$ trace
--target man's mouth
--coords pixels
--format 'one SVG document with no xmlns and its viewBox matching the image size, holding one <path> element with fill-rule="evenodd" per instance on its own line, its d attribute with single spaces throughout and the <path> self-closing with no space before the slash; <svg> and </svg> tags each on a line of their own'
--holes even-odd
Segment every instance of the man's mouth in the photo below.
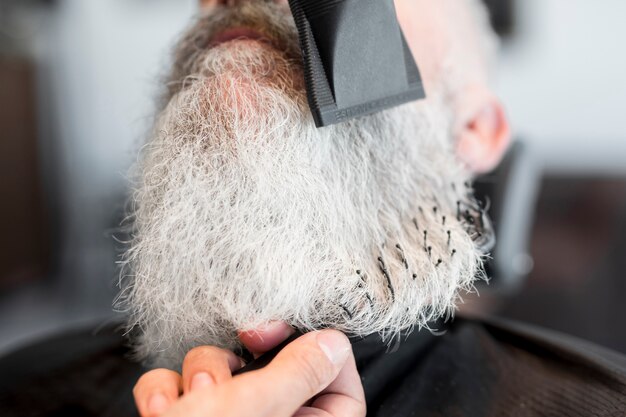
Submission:
<svg viewBox="0 0 626 417">
<path fill-rule="evenodd" d="M 220 32 L 213 36 L 210 42 L 210 47 L 214 47 L 227 42 L 236 41 L 258 41 L 273 46 L 271 40 L 260 32 L 254 29 L 247 27 L 233 27 Z"/>
</svg>

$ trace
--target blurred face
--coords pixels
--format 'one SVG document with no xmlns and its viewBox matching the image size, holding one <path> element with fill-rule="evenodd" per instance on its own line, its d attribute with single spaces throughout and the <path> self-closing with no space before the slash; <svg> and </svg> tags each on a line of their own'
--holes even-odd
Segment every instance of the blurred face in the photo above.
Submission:
<svg viewBox="0 0 626 417">
<path fill-rule="evenodd" d="M 281 320 L 303 330 L 331 327 L 359 336 L 379 332 L 388 337 L 450 313 L 460 289 L 470 287 L 480 269 L 480 255 L 473 241 L 480 236 L 478 213 L 467 184 L 469 176 L 456 159 L 450 136 L 453 114 L 437 91 L 429 91 L 429 99 L 335 126 L 316 130 L 308 109 L 295 26 L 285 3 L 259 2 L 212 5 L 188 31 L 176 48 L 174 67 L 168 83 L 166 102 L 137 168 L 138 184 L 135 195 L 134 238 L 126 255 L 129 276 L 119 304 L 131 313 L 131 325 L 139 326 L 138 352 L 161 365 L 177 366 L 191 347 L 208 344 L 231 348 L 237 344 L 237 330 L 251 330 L 270 321 Z"/>
<path fill-rule="evenodd" d="M 437 70 L 444 54 L 445 46 L 450 42 L 450 28 L 451 20 L 446 17 L 445 10 L 440 1 L 424 0 L 394 0 L 398 18 L 408 43 L 419 66 L 427 88 L 431 86 L 437 78 Z M 236 6 L 242 3 L 242 0 L 227 1 L 223 0 L 201 0 L 200 3 L 203 10 L 207 13 L 213 13 L 220 9 Z M 290 15 L 288 0 L 272 0 L 268 1 L 282 7 L 276 9 L 278 13 Z M 255 2 L 261 2 L 269 0 L 248 0 Z M 466 7 L 463 5 L 455 5 L 455 7 Z"/>
</svg>

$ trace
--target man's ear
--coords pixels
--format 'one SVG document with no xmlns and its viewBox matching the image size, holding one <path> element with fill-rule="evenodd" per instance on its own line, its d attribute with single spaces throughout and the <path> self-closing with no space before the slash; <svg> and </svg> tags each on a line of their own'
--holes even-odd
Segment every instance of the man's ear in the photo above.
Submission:
<svg viewBox="0 0 626 417">
<path fill-rule="evenodd" d="M 456 130 L 456 149 L 457 155 L 473 173 L 480 174 L 491 171 L 498 165 L 505 153 L 510 143 L 511 137 L 511 129 L 502 104 L 492 93 L 482 88 L 475 88 L 467 91 L 462 102 L 458 103 L 461 107 L 458 112 L 461 121 Z"/>
</svg>

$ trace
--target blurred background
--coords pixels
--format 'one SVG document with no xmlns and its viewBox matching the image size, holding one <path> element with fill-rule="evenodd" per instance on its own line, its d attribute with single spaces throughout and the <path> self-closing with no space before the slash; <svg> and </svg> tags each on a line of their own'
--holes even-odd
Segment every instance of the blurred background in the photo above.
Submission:
<svg viewBox="0 0 626 417">
<path fill-rule="evenodd" d="M 125 174 L 148 130 L 161 75 L 167 67 L 170 47 L 196 9 L 196 0 L 0 0 L 0 279 L 0 353 L 68 327 L 115 320 L 111 305 L 116 292 L 119 246 L 113 236 L 123 217 L 128 184 Z M 602 5 L 585 0 L 489 0 L 493 22 L 503 39 L 496 89 L 506 104 L 516 132 L 517 144 L 501 168 L 479 181 L 479 187 L 490 198 L 499 239 L 490 270 L 491 284 L 480 286 L 481 298 L 468 297 L 462 309 L 467 314 L 496 314 L 571 333 L 626 353 L 626 281 L 626 128 L 624 124 L 626 105 L 626 58 L 620 41 L 626 38 L 626 1 L 602 0 Z"/>
</svg>

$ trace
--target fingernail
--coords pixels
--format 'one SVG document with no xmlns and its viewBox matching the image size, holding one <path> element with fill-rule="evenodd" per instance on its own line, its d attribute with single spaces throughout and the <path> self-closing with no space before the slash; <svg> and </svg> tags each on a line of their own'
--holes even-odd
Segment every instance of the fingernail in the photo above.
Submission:
<svg viewBox="0 0 626 417">
<path fill-rule="evenodd" d="M 151 414 L 158 414 L 162 413 L 166 411 L 169 405 L 169 401 L 164 395 L 160 393 L 156 393 L 151 396 L 148 402 L 148 409 Z"/>
<path fill-rule="evenodd" d="M 351 349 L 350 343 L 346 336 L 339 332 L 333 331 L 322 331 L 316 336 L 317 343 L 332 363 L 336 365 L 343 364 L 347 358 Z"/>
<path fill-rule="evenodd" d="M 191 381 L 191 385 L 190 387 L 191 391 L 206 387 L 213 385 L 213 380 L 209 374 L 207 373 L 202 372 L 195 375 L 194 376 Z"/>
<path fill-rule="evenodd" d="M 260 326 L 258 326 L 257 330 L 264 331 L 269 331 L 274 330 L 278 328 L 283 328 L 285 325 L 285 323 L 280 321 L 272 321 Z"/>
<path fill-rule="evenodd" d="M 267 335 L 275 336 L 276 338 L 280 338 L 283 340 L 291 335 L 296 331 L 286 323 L 281 321 L 276 321 L 274 322 L 270 322 L 264 325 L 258 326 L 252 329 L 239 331 L 239 336 L 257 337 L 257 336 L 262 338 Z"/>
<path fill-rule="evenodd" d="M 286 323 L 281 321 L 274 321 L 276 322 L 271 322 L 265 325 L 266 326 L 262 326 L 257 330 L 261 333 L 269 333 L 280 332 L 280 335 L 285 338 L 290 336 L 296 331 Z"/>
</svg>

